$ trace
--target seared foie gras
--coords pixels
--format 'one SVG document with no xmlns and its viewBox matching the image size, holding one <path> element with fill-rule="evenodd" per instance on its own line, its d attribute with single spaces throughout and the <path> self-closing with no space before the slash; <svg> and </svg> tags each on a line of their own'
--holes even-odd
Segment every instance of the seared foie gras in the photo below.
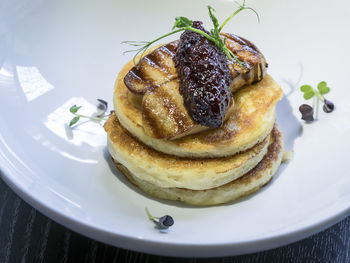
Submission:
<svg viewBox="0 0 350 263">
<path fill-rule="evenodd" d="M 179 41 L 174 41 L 155 49 L 142 58 L 138 65 L 133 67 L 125 76 L 124 81 L 127 88 L 139 99 L 134 101 L 142 101 L 142 112 L 143 128 L 146 134 L 154 138 L 161 139 L 175 139 L 200 132 L 209 129 L 208 127 L 196 124 L 189 115 L 187 110 L 184 105 L 182 96 L 179 91 L 178 82 L 178 77 L 173 58 L 177 50 Z M 265 75 L 267 64 L 263 55 L 251 42 L 237 36 L 230 34 L 222 34 L 226 39 L 226 45 L 244 64 L 245 70 L 233 61 L 228 64 L 232 75 L 233 80 L 230 89 L 233 92 L 245 85 L 254 83 L 261 80 Z M 224 120 L 227 120 L 233 108 L 234 101 L 226 114 Z"/>
<path fill-rule="evenodd" d="M 246 85 L 252 84 L 261 80 L 262 80 L 266 72 L 267 66 L 268 66 L 265 59 L 263 55 L 254 44 L 247 40 L 234 34 L 222 33 L 222 37 L 226 39 L 226 45 L 237 57 L 243 64 L 245 68 L 244 69 L 238 64 L 231 60 L 229 65 L 231 72 L 233 80 L 231 86 L 231 91 L 234 92 L 240 88 Z"/>
<path fill-rule="evenodd" d="M 177 78 L 176 68 L 173 60 L 173 56 L 174 56 L 178 45 L 178 41 L 175 41 L 159 47 L 154 50 L 141 59 L 138 65 L 133 67 L 124 78 L 124 82 L 130 91 L 136 94 L 140 95 L 144 95 L 146 91 L 152 89 L 161 85 L 173 79 Z"/>
<path fill-rule="evenodd" d="M 173 59 L 177 49 L 179 41 L 174 41 L 164 45 L 160 46 L 142 58 L 138 65 L 133 67 L 124 78 L 124 82 L 130 91 L 139 95 L 144 95 L 147 90 L 155 88 L 165 83 L 178 77 Z M 254 83 L 261 80 L 266 73 L 267 65 L 266 61 L 263 55 L 254 44 L 247 40 L 234 34 L 222 33 L 221 35 L 226 38 L 226 45 L 237 57 L 241 61 L 242 61 L 246 69 L 245 70 L 238 64 L 233 61 L 229 63 L 231 72 L 233 79 L 231 86 L 231 91 L 233 92 L 245 85 Z"/>
</svg>

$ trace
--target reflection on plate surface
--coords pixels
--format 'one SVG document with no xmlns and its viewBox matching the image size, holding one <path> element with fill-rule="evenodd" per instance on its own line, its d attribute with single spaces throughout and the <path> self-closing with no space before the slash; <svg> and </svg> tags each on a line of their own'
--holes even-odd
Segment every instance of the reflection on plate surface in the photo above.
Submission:
<svg viewBox="0 0 350 263">
<path fill-rule="evenodd" d="M 33 67 L 27 67 L 17 66 L 16 68 L 18 81 L 28 101 L 29 102 L 35 99 L 49 91 L 53 89 L 54 88 L 51 84 L 46 81 L 40 73 L 37 68 Z"/>
</svg>

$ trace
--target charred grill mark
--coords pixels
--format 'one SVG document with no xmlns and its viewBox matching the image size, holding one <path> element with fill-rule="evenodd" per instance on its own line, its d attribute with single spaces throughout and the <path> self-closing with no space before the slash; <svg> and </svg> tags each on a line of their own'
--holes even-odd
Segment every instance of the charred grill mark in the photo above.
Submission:
<svg viewBox="0 0 350 263">
<path fill-rule="evenodd" d="M 259 63 L 260 78 L 260 80 L 263 79 L 264 74 L 262 66 L 262 63 Z M 266 62 L 266 66 L 267 68 L 267 64 Z"/>
<path fill-rule="evenodd" d="M 233 41 L 238 43 L 243 47 L 254 53 L 258 54 L 259 52 L 258 48 L 251 42 L 248 40 L 242 37 L 237 36 L 237 35 L 226 33 L 222 34 L 222 35 Z"/>
<path fill-rule="evenodd" d="M 133 82 L 134 83 L 141 83 L 142 81 L 139 77 L 139 76 L 134 73 L 133 69 L 131 69 L 125 76 L 123 80 L 123 81 L 126 86 L 128 86 L 128 82 L 129 84 L 132 80 Z M 127 89 L 131 90 L 133 88 L 131 87 Z"/>
<path fill-rule="evenodd" d="M 177 134 L 180 134 L 184 132 L 189 129 L 192 125 L 192 123 L 186 114 L 180 110 L 176 103 L 173 103 L 172 97 L 168 93 L 163 90 L 162 89 L 160 95 L 163 99 L 163 103 L 162 104 L 166 109 L 168 112 L 168 116 L 173 119 L 173 124 L 175 128 Z"/>
<path fill-rule="evenodd" d="M 183 133 L 192 128 L 194 124 L 184 108 L 182 98 L 180 94 L 178 96 L 174 95 L 174 84 L 170 84 L 170 86 L 162 86 L 151 92 L 148 91 L 143 98 L 142 105 L 142 116 L 144 124 L 144 129 L 146 133 L 153 135 L 153 137 L 167 139 Z"/>
<path fill-rule="evenodd" d="M 142 120 L 145 126 L 146 125 L 152 128 L 153 137 L 160 137 L 163 135 L 158 131 L 162 131 L 161 127 L 159 127 L 155 117 L 154 116 L 151 108 L 146 106 L 147 107 L 142 107 Z"/>
<path fill-rule="evenodd" d="M 135 67 L 134 66 L 127 74 L 124 79 L 124 83 L 128 88 L 131 91 L 136 94 L 143 95 L 147 89 L 148 90 L 152 86 L 151 84 L 146 78 L 145 74 L 141 71 Z"/>
<path fill-rule="evenodd" d="M 175 41 L 158 48 L 148 54 L 141 60 L 139 65 L 132 68 L 126 75 L 123 81 L 130 91 L 137 94 L 144 95 L 147 90 L 154 88 L 177 77 L 176 71 L 174 66 L 173 57 L 177 48 L 178 41 Z"/>
<path fill-rule="evenodd" d="M 146 79 L 151 83 L 156 85 L 163 84 L 159 81 L 166 80 L 170 77 L 168 73 L 168 72 L 164 66 L 165 66 L 164 59 L 161 59 L 160 54 L 159 56 L 158 52 L 154 52 L 148 56 L 144 57 L 144 61 L 143 70 L 141 70 L 142 73 L 145 78 Z M 161 78 L 154 78 L 151 74 L 154 72 L 161 74 L 156 77 L 163 77 Z"/>
<path fill-rule="evenodd" d="M 174 71 L 173 67 L 174 67 L 173 63 L 172 58 L 173 55 L 170 54 L 165 51 L 165 46 L 162 47 L 158 49 L 157 49 L 146 56 L 145 55 L 145 60 L 147 60 L 149 65 L 158 68 L 158 69 L 166 74 L 168 78 L 176 77 L 172 75 L 174 75 Z"/>
<path fill-rule="evenodd" d="M 141 72 L 135 68 L 132 68 L 126 76 L 125 75 L 124 81 L 129 81 L 129 79 L 131 79 L 135 80 L 136 78 L 136 81 L 141 81 L 139 82 L 143 81 L 143 75 L 139 73 Z"/>
<path fill-rule="evenodd" d="M 164 71 L 164 68 L 162 68 L 162 64 L 160 58 L 159 59 L 160 55 L 159 52 L 153 52 L 148 55 L 144 57 L 145 61 L 150 66 L 158 68 L 160 71 Z"/>
<path fill-rule="evenodd" d="M 241 78 L 245 80 L 246 84 L 252 84 L 257 82 L 263 79 L 265 72 L 266 72 L 267 64 L 264 57 L 255 45 L 249 41 L 241 37 L 231 34 L 226 33 L 222 35 L 227 38 L 227 44 L 233 53 L 237 56 L 239 60 L 243 61 L 244 65 L 248 69 L 245 73 L 240 67 L 237 66 L 235 62 L 232 62 L 233 66 L 232 68 L 239 74 Z"/>
<path fill-rule="evenodd" d="M 164 47 L 164 51 L 171 55 L 172 58 L 175 54 L 177 50 L 178 44 L 178 40 L 171 42 L 163 46 Z"/>
</svg>

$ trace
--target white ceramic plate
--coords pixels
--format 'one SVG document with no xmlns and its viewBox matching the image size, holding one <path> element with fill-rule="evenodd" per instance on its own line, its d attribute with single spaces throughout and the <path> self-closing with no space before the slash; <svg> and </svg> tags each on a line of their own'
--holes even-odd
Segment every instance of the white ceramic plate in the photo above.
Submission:
<svg viewBox="0 0 350 263">
<path fill-rule="evenodd" d="M 208 28 L 210 25 L 206 8 L 207 3 L 214 6 L 221 21 L 231 13 L 235 5 L 230 1 L 160 1 L 118 1 L 114 0 L 86 1 L 3 0 L 0 4 L 0 164 L 4 180 L 23 198 L 40 211 L 64 225 L 85 235 L 116 246 L 151 253 L 176 256 L 222 256 L 253 252 L 290 243 L 321 230 L 348 215 L 350 211 L 350 180 L 346 149 L 350 149 L 350 92 L 348 81 L 350 54 L 348 50 L 350 43 L 348 28 L 350 24 L 350 1 L 286 1 L 272 0 L 249 2 L 260 14 L 262 22 L 258 24 L 253 13 L 243 12 L 227 25 L 224 31 L 237 33 L 253 41 L 264 53 L 269 63 L 269 71 L 283 86 L 286 96 L 278 105 L 278 122 L 285 137 L 286 148 L 295 152 L 294 158 L 289 164 L 283 164 L 271 183 L 256 194 L 232 204 L 214 207 L 198 208 L 160 201 L 147 197 L 124 180 L 112 165 L 106 149 L 106 136 L 101 125 L 94 123 L 81 124 L 71 132 L 66 125 L 72 117 L 68 110 L 72 104 L 84 105 L 81 111 L 90 114 L 94 111 L 96 98 L 103 98 L 111 103 L 114 83 L 118 72 L 131 55 L 123 56 L 122 52 L 129 48 L 119 43 L 124 40 L 150 40 L 168 31 L 172 27 L 173 17 L 181 15 L 204 20 Z M 320 110 L 318 120 L 309 125 L 302 123 L 297 107 L 304 102 L 298 87 L 306 82 L 315 85 L 322 80 L 327 81 L 332 90 L 327 98 L 335 102 L 336 110 L 329 115 Z M 171 214 L 176 223 L 167 234 L 159 233 L 145 215 L 145 206 L 155 215 Z"/>
</svg>

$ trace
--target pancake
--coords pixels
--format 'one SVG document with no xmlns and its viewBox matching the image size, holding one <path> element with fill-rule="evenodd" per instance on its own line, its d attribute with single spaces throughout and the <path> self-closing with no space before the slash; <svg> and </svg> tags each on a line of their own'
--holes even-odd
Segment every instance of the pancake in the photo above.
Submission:
<svg viewBox="0 0 350 263">
<path fill-rule="evenodd" d="M 254 168 L 238 179 L 218 187 L 206 190 L 192 190 L 180 188 L 170 188 L 160 187 L 145 181 L 134 175 L 133 173 L 120 163 L 116 162 L 118 169 L 135 185 L 148 194 L 154 197 L 163 199 L 180 201 L 188 204 L 201 206 L 210 205 L 216 205 L 230 202 L 247 195 L 254 193 L 270 181 L 280 165 L 283 153 L 283 142 L 282 135 L 276 124 L 271 133 L 271 138 L 267 153 L 264 157 Z"/>
<path fill-rule="evenodd" d="M 213 158 L 182 158 L 162 153 L 151 148 L 135 139 L 120 123 L 115 114 L 112 114 L 106 122 L 104 126 L 108 136 L 108 149 L 113 159 L 125 166 L 133 175 L 142 181 L 161 188 L 168 187 L 184 188 L 198 190 L 213 188 L 227 183 L 238 178 L 247 172 L 259 163 L 267 152 L 267 148 L 270 140 L 270 136 L 268 136 L 252 148 L 243 152 L 229 157 Z"/>
<path fill-rule="evenodd" d="M 121 123 L 132 135 L 145 144 L 158 151 L 182 157 L 190 157 L 201 158 L 230 156 L 250 148 L 262 141 L 269 134 L 273 127 L 275 120 L 275 106 L 278 100 L 282 97 L 283 93 L 279 85 L 275 82 L 271 76 L 267 75 L 260 81 L 255 84 L 246 86 L 235 93 L 233 97 L 234 103 L 233 113 L 229 117 L 222 127 L 212 129 L 177 139 L 173 140 L 165 140 L 154 138 L 146 134 L 143 129 L 142 112 L 139 102 L 124 84 L 124 77 L 133 65 L 132 60 L 121 70 L 117 78 L 114 96 L 114 105 L 115 111 Z"/>
</svg>

